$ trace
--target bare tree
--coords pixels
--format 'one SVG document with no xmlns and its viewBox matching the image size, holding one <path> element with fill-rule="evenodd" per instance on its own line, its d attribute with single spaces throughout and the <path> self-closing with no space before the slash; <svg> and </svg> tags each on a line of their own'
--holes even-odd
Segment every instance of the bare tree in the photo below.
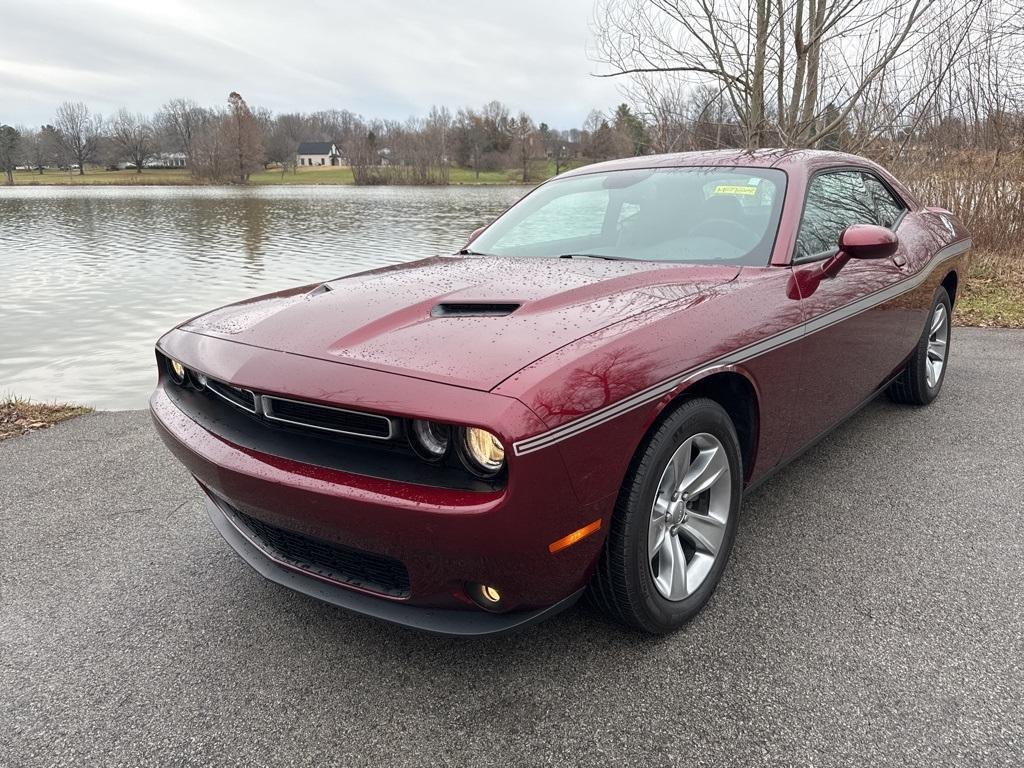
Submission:
<svg viewBox="0 0 1024 768">
<path fill-rule="evenodd" d="M 54 124 L 61 147 L 69 160 L 77 163 L 80 176 L 84 174 L 85 163 L 94 161 L 102 132 L 102 119 L 100 115 L 92 115 L 86 105 L 80 102 L 64 102 L 58 107 Z"/>
<path fill-rule="evenodd" d="M 23 155 L 25 162 L 33 168 L 41 176 L 46 166 L 56 163 L 59 155 L 57 134 L 55 128 L 51 125 L 43 125 L 38 131 L 27 130 L 22 132 Z"/>
<path fill-rule="evenodd" d="M 247 183 L 250 175 L 261 167 L 264 153 L 259 122 L 240 94 L 232 91 L 228 98 L 228 112 L 223 124 L 228 146 L 231 147 L 234 166 L 234 175 L 240 183 Z"/>
<path fill-rule="evenodd" d="M 13 173 L 21 158 L 21 133 L 13 127 L 8 125 L 0 125 L 0 171 L 3 171 L 6 177 L 6 185 L 14 185 Z"/>
<path fill-rule="evenodd" d="M 487 137 L 482 117 L 472 109 L 460 109 L 455 120 L 455 146 L 456 156 L 459 162 L 472 168 L 477 179 L 479 178 L 483 156 L 487 143 Z"/>
<path fill-rule="evenodd" d="M 532 162 L 540 154 L 541 144 L 536 134 L 537 130 L 532 118 L 524 112 L 520 112 L 518 116 L 511 124 L 514 141 L 514 147 L 519 166 L 522 172 L 522 182 L 527 183 L 530 179 L 530 171 Z"/>
<path fill-rule="evenodd" d="M 108 128 L 108 137 L 117 154 L 134 165 L 137 173 L 141 173 L 146 160 L 152 156 L 156 148 L 155 133 L 152 126 L 142 114 L 131 114 L 128 110 L 121 108 L 110 121 Z"/>
<path fill-rule="evenodd" d="M 191 168 L 193 161 L 194 144 L 198 135 L 210 122 L 212 118 L 210 111 L 201 107 L 191 99 L 177 98 L 167 102 L 156 117 L 156 124 L 171 140 L 170 144 L 185 154 L 187 163 Z"/>
<path fill-rule="evenodd" d="M 595 21 L 599 60 L 610 69 L 601 76 L 647 80 L 649 98 L 683 83 L 688 89 L 702 85 L 717 90 L 740 126 L 744 145 L 752 148 L 774 144 L 814 146 L 841 127 L 882 78 L 906 81 L 909 61 L 938 39 L 949 41 L 958 55 L 963 53 L 963 44 L 984 0 L 723 0 L 602 0 Z M 903 88 L 935 90 L 941 86 L 942 78 L 919 82 L 903 82 Z"/>
<path fill-rule="evenodd" d="M 447 107 L 432 106 L 430 111 L 423 124 L 422 129 L 426 143 L 426 157 L 430 172 L 430 183 L 448 184 L 449 179 L 450 157 L 450 147 L 454 122 L 453 116 Z"/>
<path fill-rule="evenodd" d="M 326 140 L 327 136 L 315 122 L 304 115 L 292 113 L 277 115 L 265 135 L 264 142 L 267 162 L 279 164 L 283 173 L 296 167 L 296 149 L 301 142 L 314 140 L 321 141 Z"/>
</svg>

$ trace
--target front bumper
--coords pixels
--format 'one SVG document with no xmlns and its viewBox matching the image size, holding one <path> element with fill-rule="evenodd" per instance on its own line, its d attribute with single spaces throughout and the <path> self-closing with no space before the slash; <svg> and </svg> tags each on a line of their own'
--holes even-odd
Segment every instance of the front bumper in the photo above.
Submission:
<svg viewBox="0 0 1024 768">
<path fill-rule="evenodd" d="M 559 455 L 544 451 L 511 459 L 506 487 L 484 492 L 438 488 L 367 476 L 303 463 L 232 443 L 189 418 L 164 391 L 163 381 L 151 398 L 151 414 L 164 442 L 211 496 L 225 503 L 211 508 L 211 516 L 223 535 L 255 569 L 274 581 L 357 612 L 434 632 L 474 635 L 501 632 L 536 621 L 572 604 L 587 583 L 604 537 L 596 534 L 552 555 L 547 545 L 600 517 L 604 534 L 614 499 L 584 505 L 577 500 Z M 329 582 L 279 563 L 230 523 L 230 509 L 279 529 L 400 561 L 408 571 L 408 594 L 400 596 Z M 368 382 L 364 392 L 386 391 L 391 404 L 402 398 L 412 401 L 425 382 L 385 373 L 374 373 L 383 380 Z M 503 596 L 502 612 L 485 611 L 468 597 L 467 585 L 488 584 L 499 588 Z M 345 365 L 303 359 L 303 375 L 320 378 L 329 389 L 331 376 L 353 377 Z M 453 388 L 453 405 L 468 411 L 491 407 L 487 399 L 509 402 L 507 398 Z M 273 380 L 212 370 L 207 372 L 261 391 L 275 391 Z M 252 371 L 280 372 L 281 359 L 263 360 Z M 202 365 L 184 349 L 177 354 L 187 364 Z M 230 359 L 230 348 L 211 359 Z"/>
<path fill-rule="evenodd" d="M 210 519 L 228 544 L 254 569 L 269 580 L 309 596 L 369 617 L 440 635 L 466 637 L 494 635 L 526 627 L 555 615 L 575 604 L 583 592 L 583 587 L 549 607 L 500 614 L 481 611 L 420 607 L 387 601 L 318 579 L 277 559 L 246 532 L 244 525 L 213 497 L 207 495 L 206 506 Z"/>
</svg>

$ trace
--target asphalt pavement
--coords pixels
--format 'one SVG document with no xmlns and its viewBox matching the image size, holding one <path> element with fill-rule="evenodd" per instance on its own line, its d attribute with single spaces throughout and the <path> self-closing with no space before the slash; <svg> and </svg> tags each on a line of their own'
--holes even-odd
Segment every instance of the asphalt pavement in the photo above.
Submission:
<svg viewBox="0 0 1024 768">
<path fill-rule="evenodd" d="M 584 605 L 513 636 L 467 641 L 428 636 L 355 616 L 272 584 L 248 568 L 223 542 L 206 517 L 196 486 L 159 441 L 144 412 L 102 412 L 0 444 L 0 766 L 274 765 L 607 765 L 1020 766 L 1024 756 L 1024 331 L 957 329 L 943 394 L 929 409 L 902 408 L 880 398 L 746 500 L 734 555 L 716 596 L 699 618 L 673 636 L 653 640 L 619 628 Z"/>
</svg>

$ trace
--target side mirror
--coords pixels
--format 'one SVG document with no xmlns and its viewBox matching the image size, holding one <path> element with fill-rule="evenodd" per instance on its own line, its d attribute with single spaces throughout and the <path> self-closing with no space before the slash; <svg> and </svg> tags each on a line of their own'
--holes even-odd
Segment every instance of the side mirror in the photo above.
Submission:
<svg viewBox="0 0 1024 768">
<path fill-rule="evenodd" d="M 838 244 L 839 251 L 824 263 L 821 270 L 825 277 L 834 278 L 850 259 L 878 259 L 890 257 L 895 254 L 898 247 L 898 238 L 892 231 L 881 226 L 869 224 L 855 224 L 848 227 L 841 233 Z"/>
<path fill-rule="evenodd" d="M 483 226 L 476 229 L 471 233 L 467 242 L 467 245 L 471 244 L 486 228 L 486 226 Z"/>
</svg>

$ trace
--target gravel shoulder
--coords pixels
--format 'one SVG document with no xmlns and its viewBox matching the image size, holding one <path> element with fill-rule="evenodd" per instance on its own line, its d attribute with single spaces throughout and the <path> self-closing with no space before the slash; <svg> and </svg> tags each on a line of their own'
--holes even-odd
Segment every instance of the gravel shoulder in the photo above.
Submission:
<svg viewBox="0 0 1024 768">
<path fill-rule="evenodd" d="M 265 581 L 230 551 L 208 521 L 195 485 L 159 441 L 144 412 L 99 412 L 0 445 L 0 765 L 566 765 L 1020 765 L 1024 735 L 1024 332 L 957 328 L 944 392 L 932 408 L 912 410 L 879 399 L 747 499 L 732 562 L 709 609 L 675 636 L 652 640 L 618 628 L 582 606 L 516 635 L 473 641 L 438 639 L 348 614 Z"/>
</svg>

